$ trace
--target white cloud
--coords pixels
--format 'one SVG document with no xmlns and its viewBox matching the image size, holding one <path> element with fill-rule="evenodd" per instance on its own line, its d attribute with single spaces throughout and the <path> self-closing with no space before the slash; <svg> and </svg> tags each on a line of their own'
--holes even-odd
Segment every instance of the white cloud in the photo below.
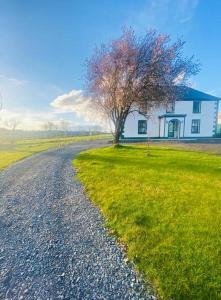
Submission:
<svg viewBox="0 0 221 300">
<path fill-rule="evenodd" d="M 13 85 L 18 86 L 24 85 L 26 84 L 30 82 L 27 80 L 19 79 L 11 77 L 5 76 L 7 75 L 0 74 L 0 79 L 9 83 Z"/>
<path fill-rule="evenodd" d="M 178 1 L 170 0 L 146 0 L 139 10 L 134 12 L 134 13 L 128 22 L 136 29 L 142 31 L 153 27 L 159 30 L 169 30 L 175 26 L 180 23 L 181 25 L 188 22 L 193 18 L 199 3 L 199 0 L 176 0 Z"/>
<path fill-rule="evenodd" d="M 47 112 L 41 112 L 43 111 L 38 112 L 27 110 L 12 110 L 4 109 L 0 111 L 0 128 L 12 129 L 15 125 L 15 129 L 26 130 L 55 130 L 74 131 L 91 130 L 89 129 L 98 130 L 103 129 L 96 124 L 88 122 L 78 121 L 73 120 L 65 118 L 64 114 L 59 113 L 54 110 Z"/>
<path fill-rule="evenodd" d="M 13 125 L 13 123 L 16 123 L 16 129 L 31 130 L 38 130 L 42 129 L 43 124 L 48 121 L 53 121 L 54 117 L 52 113 L 38 112 L 29 111 L 21 110 L 13 110 L 3 109 L 0 113 L 0 128 L 6 128 L 10 129 Z"/>
<path fill-rule="evenodd" d="M 90 98 L 84 96 L 82 90 L 73 90 L 68 93 L 60 96 L 59 96 L 51 102 L 51 106 L 55 108 L 57 112 L 57 113 L 72 112 L 80 118 L 82 119 L 83 123 L 95 125 L 99 125 L 103 127 L 107 128 L 107 123 L 102 115 L 93 107 L 92 102 Z"/>
<path fill-rule="evenodd" d="M 12 76 L 10 77 L 0 74 L 0 104 L 3 104 L 3 110 L 0 109 L 0 128 L 8 128 L 12 127 L 12 124 L 16 122 L 16 128 L 26 130 L 39 130 L 45 128 L 48 121 L 52 124 L 54 128 L 62 129 L 65 125 L 70 130 L 87 130 L 99 126 L 104 129 L 108 128 L 98 112 L 92 108 L 90 99 L 84 96 L 82 90 L 73 90 L 65 94 L 62 89 L 52 84 L 47 84 L 43 87 L 37 83 L 29 81 L 17 79 Z M 34 95 L 35 99 L 39 98 L 42 102 L 43 98 L 46 102 L 57 95 L 61 94 L 51 102 L 51 107 L 48 112 L 43 111 L 37 112 L 30 109 L 22 109 L 23 105 L 23 98 L 27 101 L 27 97 L 30 97 L 30 94 Z"/>
<path fill-rule="evenodd" d="M 193 17 L 196 9 L 199 3 L 199 0 L 183 0 L 181 1 L 177 1 L 179 2 L 178 11 L 178 15 L 180 18 L 180 23 L 186 23 L 190 21 Z"/>
<path fill-rule="evenodd" d="M 177 77 L 173 80 L 174 84 L 178 84 L 182 83 L 183 80 L 185 75 L 185 72 L 181 72 L 178 76 L 177 74 Z"/>
<path fill-rule="evenodd" d="M 61 111 L 67 112 L 76 111 L 74 110 L 78 111 L 78 107 L 80 106 L 81 108 L 86 107 L 88 106 L 90 101 L 89 98 L 84 97 L 81 90 L 72 90 L 71 92 L 59 96 L 51 102 L 51 106 L 60 110 Z"/>
<path fill-rule="evenodd" d="M 53 111 L 47 112 L 39 112 L 20 110 L 9 110 L 3 109 L 0 113 L 0 128 L 12 129 L 13 125 L 16 124 L 16 129 L 27 130 L 46 130 L 50 129 L 65 130 L 73 130 L 88 129 L 88 127 L 82 126 L 81 122 L 76 122 L 72 120 L 68 120 L 62 117 L 58 117 L 57 113 Z"/>
</svg>

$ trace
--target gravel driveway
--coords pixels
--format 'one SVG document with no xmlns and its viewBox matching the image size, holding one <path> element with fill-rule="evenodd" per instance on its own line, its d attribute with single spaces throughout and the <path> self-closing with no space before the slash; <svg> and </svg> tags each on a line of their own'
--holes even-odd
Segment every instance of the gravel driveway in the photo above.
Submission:
<svg viewBox="0 0 221 300">
<path fill-rule="evenodd" d="M 0 172 L 0 299 L 120 299 L 152 299 L 151 296 L 144 295 L 141 281 L 137 277 L 132 267 L 125 260 L 122 252 L 116 244 L 114 239 L 108 235 L 102 224 L 103 220 L 97 208 L 93 206 L 84 194 L 82 186 L 74 177 L 74 170 L 71 165 L 72 157 L 81 150 L 104 145 L 104 141 L 78 143 L 38 154 L 19 162 Z"/>
</svg>

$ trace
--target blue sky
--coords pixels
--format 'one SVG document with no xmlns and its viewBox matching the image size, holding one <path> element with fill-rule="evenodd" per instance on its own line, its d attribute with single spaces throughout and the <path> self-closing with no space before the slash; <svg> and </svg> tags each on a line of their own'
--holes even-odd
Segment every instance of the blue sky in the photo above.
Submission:
<svg viewBox="0 0 221 300">
<path fill-rule="evenodd" d="M 204 0 L 119 0 L 86 0 L 82 1 L 74 0 L 22 0 L 0 0 L 0 90 L 2 94 L 7 115 L 28 115 L 27 123 L 32 120 L 57 120 L 68 119 L 77 125 L 90 124 L 90 118 L 81 111 L 84 107 L 79 104 L 82 99 L 79 91 L 84 89 L 85 59 L 91 55 L 96 44 L 118 37 L 123 26 L 132 26 L 138 35 L 150 28 L 155 28 L 160 31 L 171 35 L 172 39 L 180 37 L 187 41 L 184 52 L 188 55 L 194 54 L 200 60 L 202 67 L 200 74 L 193 78 L 193 85 L 198 89 L 221 96 L 221 82 L 220 78 L 221 62 L 221 20 L 220 16 L 221 6 L 221 0 L 208 1 Z M 54 102 L 60 103 L 66 99 L 70 102 L 77 101 L 78 105 L 70 105 L 63 107 L 59 105 L 52 107 L 51 104 L 59 95 L 61 99 Z"/>
</svg>

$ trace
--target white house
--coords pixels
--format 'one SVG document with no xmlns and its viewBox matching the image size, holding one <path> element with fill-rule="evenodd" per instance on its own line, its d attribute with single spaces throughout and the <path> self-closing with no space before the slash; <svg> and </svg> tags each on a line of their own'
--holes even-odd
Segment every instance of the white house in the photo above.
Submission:
<svg viewBox="0 0 221 300">
<path fill-rule="evenodd" d="M 129 114 L 126 120 L 121 140 L 143 140 L 148 137 L 153 138 L 168 139 L 197 138 L 212 137 L 216 134 L 218 121 L 219 102 L 220 98 L 213 96 L 191 88 L 185 87 L 178 101 L 172 102 L 168 105 L 152 113 L 150 117 L 147 118 L 137 111 Z"/>
</svg>

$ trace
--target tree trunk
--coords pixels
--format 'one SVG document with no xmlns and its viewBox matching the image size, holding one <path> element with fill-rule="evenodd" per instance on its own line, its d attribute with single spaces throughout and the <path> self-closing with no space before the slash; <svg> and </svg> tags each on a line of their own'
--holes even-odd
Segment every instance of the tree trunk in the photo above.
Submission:
<svg viewBox="0 0 221 300">
<path fill-rule="evenodd" d="M 119 129 L 116 129 L 114 135 L 114 141 L 113 139 L 114 146 L 119 146 L 119 143 L 121 132 Z"/>
<path fill-rule="evenodd" d="M 113 142 L 115 146 L 119 146 L 120 142 L 120 138 L 123 131 L 126 118 L 128 114 L 129 113 L 126 113 L 122 116 L 116 121 L 115 125 L 114 138 Z"/>
</svg>

